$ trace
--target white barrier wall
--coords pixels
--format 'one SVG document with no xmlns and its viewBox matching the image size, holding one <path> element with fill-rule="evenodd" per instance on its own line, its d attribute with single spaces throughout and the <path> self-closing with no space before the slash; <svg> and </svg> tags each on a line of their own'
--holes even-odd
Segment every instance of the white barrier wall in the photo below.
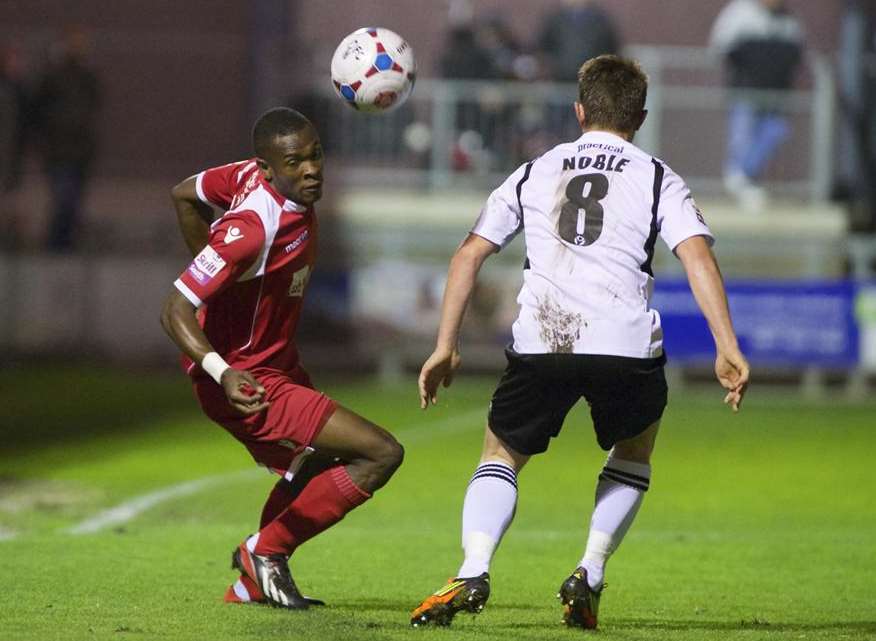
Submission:
<svg viewBox="0 0 876 641">
<path fill-rule="evenodd" d="M 172 363 L 177 352 L 160 327 L 159 316 L 162 302 L 185 263 L 185 256 L 96 256 L 0 255 L 0 346 L 7 352 L 77 355 L 113 360 L 131 360 Z M 331 231 L 351 265 L 349 307 L 355 332 L 371 326 L 393 328 L 418 336 L 416 343 L 433 340 L 447 261 L 475 219 L 486 194 L 481 192 L 373 193 L 360 191 L 346 195 L 338 204 L 343 213 L 339 226 Z M 725 202 L 699 202 L 718 239 L 717 249 L 726 278 L 783 278 L 842 277 L 845 266 L 847 235 L 843 212 L 829 205 L 776 204 L 762 215 L 742 214 Z M 486 266 L 479 305 L 471 311 L 490 321 L 480 323 L 482 333 L 496 337 L 516 315 L 515 297 L 523 261 L 523 241 L 516 241 Z M 659 276 L 679 275 L 680 265 L 660 243 L 654 266 Z"/>
<path fill-rule="evenodd" d="M 174 258 L 143 258 L 63 256 L 7 256 L 0 256 L 0 345 L 8 351 L 52 353 L 60 356 L 74 354 L 118 360 L 153 360 L 173 359 L 176 351 L 160 327 L 159 316 L 162 303 L 183 265 Z"/>
</svg>

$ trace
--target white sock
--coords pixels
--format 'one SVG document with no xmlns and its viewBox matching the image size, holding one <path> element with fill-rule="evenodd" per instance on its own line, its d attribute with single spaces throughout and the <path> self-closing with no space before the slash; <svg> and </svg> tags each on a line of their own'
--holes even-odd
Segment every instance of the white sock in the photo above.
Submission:
<svg viewBox="0 0 876 641">
<path fill-rule="evenodd" d="M 650 483 L 651 465 L 616 459 L 611 452 L 600 475 L 596 490 L 595 508 L 592 514 L 589 534 L 585 553 L 579 564 L 587 570 L 588 582 L 591 588 L 598 590 L 602 589 L 605 565 L 608 559 L 620 544 L 636 515 Z"/>
<path fill-rule="evenodd" d="M 480 464 L 476 470 L 468 487 L 463 505 L 462 544 L 465 554 L 465 558 L 456 576 L 465 578 L 478 576 L 487 571 L 494 552 L 504 533 L 512 521 L 516 509 L 517 491 L 516 472 L 504 462 L 488 461 Z"/>
</svg>

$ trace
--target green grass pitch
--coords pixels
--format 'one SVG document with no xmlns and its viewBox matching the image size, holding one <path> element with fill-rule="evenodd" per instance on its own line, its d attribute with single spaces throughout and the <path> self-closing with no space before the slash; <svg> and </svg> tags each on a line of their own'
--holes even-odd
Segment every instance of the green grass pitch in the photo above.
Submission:
<svg viewBox="0 0 876 641">
<path fill-rule="evenodd" d="M 176 373 L 124 374 L 77 368 L 46 374 L 35 369 L 0 371 L 0 394 L 4 409 L 0 455 L 0 548 L 4 578 L 0 598 L 0 639 L 11 641 L 65 639 L 268 640 L 285 639 L 573 639 L 587 633 L 562 627 L 555 592 L 582 554 L 596 476 L 604 456 L 595 444 L 585 406 L 576 408 L 546 456 L 534 459 L 521 475 L 518 513 L 491 567 L 494 594 L 481 617 L 458 616 L 451 629 L 414 630 L 408 624 L 409 611 L 457 570 L 460 559 L 459 524 L 462 498 L 481 446 L 483 418 L 493 379 L 459 379 L 426 414 L 418 409 L 414 382 L 385 388 L 369 382 L 324 385 L 335 398 L 397 433 L 407 450 L 406 461 L 388 486 L 339 525 L 301 548 L 292 561 L 293 573 L 304 592 L 325 599 L 330 606 L 302 613 L 221 603 L 223 591 L 234 576 L 228 568 L 230 551 L 254 526 L 272 478 L 254 467 L 243 448 L 198 413 L 184 379 Z M 768 639 L 876 639 L 876 404 L 808 403 L 753 389 L 742 413 L 734 417 L 721 403 L 717 385 L 708 392 L 673 393 L 655 453 L 652 486 L 634 527 L 609 565 L 597 639 L 609 640 Z M 207 476 L 212 481 L 190 495 L 160 502 L 133 518 L 91 534 L 69 534 L 70 527 L 138 496 Z"/>
</svg>

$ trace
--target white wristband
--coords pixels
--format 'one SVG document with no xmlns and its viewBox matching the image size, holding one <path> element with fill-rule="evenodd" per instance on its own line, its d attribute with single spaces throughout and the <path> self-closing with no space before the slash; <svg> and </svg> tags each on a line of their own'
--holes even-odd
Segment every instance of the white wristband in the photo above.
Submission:
<svg viewBox="0 0 876 641">
<path fill-rule="evenodd" d="M 214 352 L 208 352 L 201 362 L 202 369 L 214 379 L 219 384 L 221 384 L 221 378 L 223 373 L 230 367 L 218 353 Z"/>
</svg>

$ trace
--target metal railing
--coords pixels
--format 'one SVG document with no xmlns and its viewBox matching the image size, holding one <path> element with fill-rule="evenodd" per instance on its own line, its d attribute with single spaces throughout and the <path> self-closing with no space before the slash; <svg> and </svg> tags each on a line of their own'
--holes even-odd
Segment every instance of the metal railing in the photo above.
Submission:
<svg viewBox="0 0 876 641">
<path fill-rule="evenodd" d="M 576 85 L 539 82 L 458 81 L 432 79 L 419 81 L 407 105 L 387 114 L 367 116 L 351 110 L 335 97 L 330 87 L 316 88 L 318 120 L 329 153 L 343 164 L 347 176 L 352 184 L 445 188 L 490 188 L 518 165 L 561 141 L 574 139 L 580 134 L 570 108 L 576 97 Z M 668 161 L 700 194 L 721 191 L 728 96 L 722 82 L 721 61 L 704 48 L 635 46 L 627 52 L 640 61 L 649 76 L 648 117 L 635 142 L 645 150 Z M 826 57 L 816 54 L 807 57 L 803 89 L 781 92 L 782 107 L 792 122 L 792 136 L 777 157 L 768 179 L 773 193 L 822 201 L 829 195 L 835 123 L 835 84 L 833 67 Z"/>
</svg>

